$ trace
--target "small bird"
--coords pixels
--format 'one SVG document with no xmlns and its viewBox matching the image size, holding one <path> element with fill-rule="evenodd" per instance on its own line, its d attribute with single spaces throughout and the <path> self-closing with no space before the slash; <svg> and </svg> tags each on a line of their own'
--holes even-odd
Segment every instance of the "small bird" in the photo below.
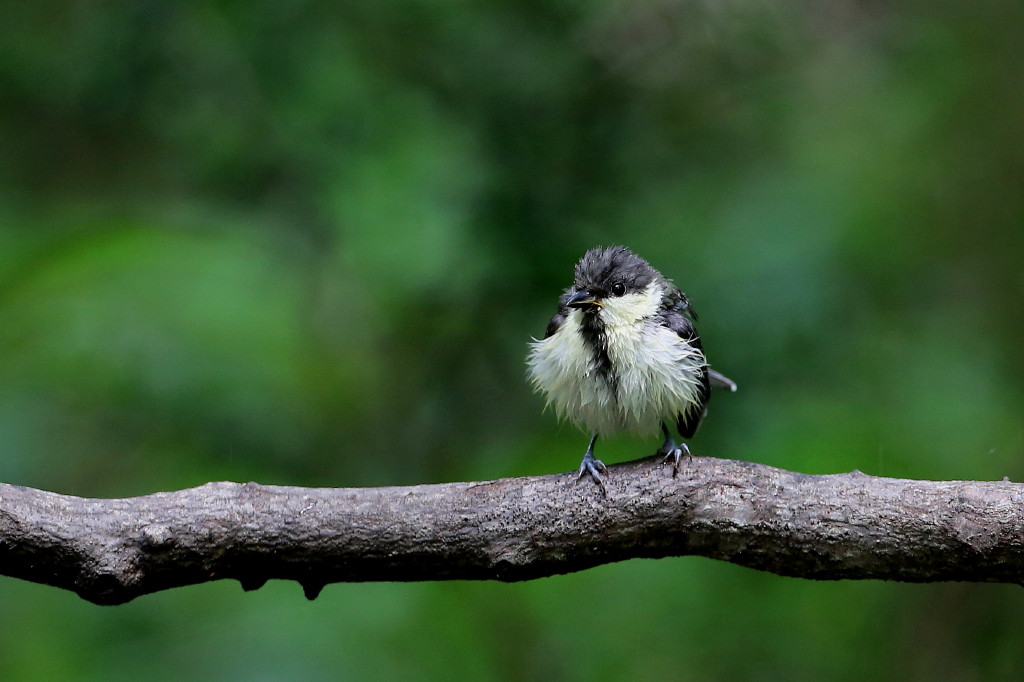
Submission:
<svg viewBox="0 0 1024 682">
<path fill-rule="evenodd" d="M 736 391 L 736 383 L 709 367 L 693 322 L 698 318 L 685 295 L 653 266 L 623 246 L 591 248 L 576 265 L 573 284 L 559 299 L 559 310 L 549 322 L 543 339 L 532 341 L 527 363 L 530 381 L 537 390 L 542 391 L 560 418 L 566 418 L 592 435 L 579 468 L 577 482 L 588 475 L 604 490 L 605 465 L 593 455 L 597 438 L 626 430 L 645 436 L 661 430 L 665 440 L 657 452 L 673 464 L 673 476 L 677 475 L 682 456 L 691 454 L 685 442 L 676 444 L 667 424 L 674 423 L 682 439 L 692 438 L 705 415 L 712 386 Z"/>
</svg>

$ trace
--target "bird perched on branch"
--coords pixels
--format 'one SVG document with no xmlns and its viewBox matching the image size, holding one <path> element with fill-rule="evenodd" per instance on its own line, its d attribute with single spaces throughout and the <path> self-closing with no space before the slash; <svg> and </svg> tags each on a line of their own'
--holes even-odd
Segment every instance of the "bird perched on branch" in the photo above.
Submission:
<svg viewBox="0 0 1024 682">
<path fill-rule="evenodd" d="M 543 338 L 532 342 L 528 358 L 529 381 L 544 394 L 560 418 L 566 418 L 592 435 L 581 464 L 577 481 L 588 475 L 604 490 L 605 465 L 593 455 L 597 438 L 624 430 L 645 436 L 661 430 L 665 440 L 657 453 L 673 464 L 673 476 L 677 475 L 682 456 L 690 454 L 686 442 L 676 443 L 667 424 L 674 424 L 682 438 L 691 439 L 706 413 L 712 386 L 736 391 L 736 383 L 709 367 L 694 322 L 698 317 L 679 288 L 643 259 L 622 245 L 588 250 L 576 266 L 573 284 L 560 298 L 558 311 L 549 323 Z"/>
</svg>

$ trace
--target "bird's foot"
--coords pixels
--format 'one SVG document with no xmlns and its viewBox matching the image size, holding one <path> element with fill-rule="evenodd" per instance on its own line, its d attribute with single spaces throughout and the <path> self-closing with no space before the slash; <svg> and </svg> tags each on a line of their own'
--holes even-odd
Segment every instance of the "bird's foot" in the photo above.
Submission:
<svg viewBox="0 0 1024 682">
<path fill-rule="evenodd" d="M 659 450 L 657 454 L 664 454 L 663 464 L 667 464 L 671 461 L 673 465 L 673 479 L 678 475 L 681 461 L 683 457 L 690 458 L 691 454 L 686 443 L 676 444 L 673 439 L 668 439 L 664 445 Z"/>
<path fill-rule="evenodd" d="M 607 467 L 602 461 L 595 458 L 592 453 L 588 450 L 584 456 L 578 471 L 577 484 L 586 476 L 589 476 L 599 487 L 604 495 L 607 496 L 602 474 L 607 472 Z"/>
</svg>

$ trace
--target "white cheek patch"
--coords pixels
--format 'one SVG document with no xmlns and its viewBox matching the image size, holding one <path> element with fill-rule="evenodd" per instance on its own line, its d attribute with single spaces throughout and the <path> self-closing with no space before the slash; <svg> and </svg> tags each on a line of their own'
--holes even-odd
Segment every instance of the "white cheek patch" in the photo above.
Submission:
<svg viewBox="0 0 1024 682">
<path fill-rule="evenodd" d="M 643 291 L 627 294 L 620 297 L 609 297 L 604 299 L 601 311 L 601 317 L 607 330 L 625 326 L 634 325 L 644 319 L 653 317 L 658 312 L 664 291 L 662 287 L 652 281 Z"/>
</svg>

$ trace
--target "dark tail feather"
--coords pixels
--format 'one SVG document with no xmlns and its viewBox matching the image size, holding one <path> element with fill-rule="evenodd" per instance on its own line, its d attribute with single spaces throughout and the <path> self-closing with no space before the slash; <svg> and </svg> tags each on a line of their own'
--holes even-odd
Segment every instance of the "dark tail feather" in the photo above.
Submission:
<svg viewBox="0 0 1024 682">
<path fill-rule="evenodd" d="M 737 389 L 737 384 L 726 376 L 708 367 L 708 376 L 710 383 L 713 387 L 724 388 L 734 393 Z"/>
</svg>

